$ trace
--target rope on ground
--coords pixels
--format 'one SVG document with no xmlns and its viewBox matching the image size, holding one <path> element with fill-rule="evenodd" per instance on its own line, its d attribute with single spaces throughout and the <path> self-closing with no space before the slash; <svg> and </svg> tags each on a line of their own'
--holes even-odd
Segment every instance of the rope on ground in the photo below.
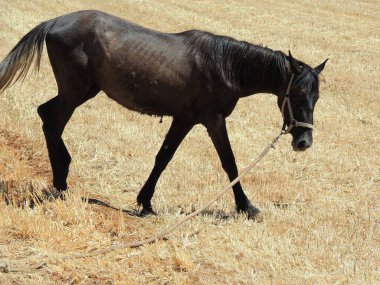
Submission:
<svg viewBox="0 0 380 285">
<path fill-rule="evenodd" d="M 66 260 L 84 258 L 105 254 L 114 250 L 139 247 L 143 245 L 153 243 L 164 238 L 186 222 L 203 211 L 216 201 L 229 190 L 238 182 L 255 166 L 259 163 L 264 156 L 268 153 L 271 148 L 273 148 L 280 138 L 286 132 L 282 131 L 271 143 L 269 143 L 264 149 L 246 168 L 242 170 L 239 176 L 232 181 L 208 202 L 197 210 L 187 215 L 176 222 L 176 223 L 155 235 L 145 239 L 138 241 L 117 244 L 85 253 L 80 253 L 69 255 L 58 256 L 57 259 L 62 261 Z M 49 261 L 49 259 L 44 260 L 36 264 L 13 267 L 10 267 L 5 261 L 0 259 L 0 272 L 9 272 L 28 271 L 43 268 Z"/>
</svg>

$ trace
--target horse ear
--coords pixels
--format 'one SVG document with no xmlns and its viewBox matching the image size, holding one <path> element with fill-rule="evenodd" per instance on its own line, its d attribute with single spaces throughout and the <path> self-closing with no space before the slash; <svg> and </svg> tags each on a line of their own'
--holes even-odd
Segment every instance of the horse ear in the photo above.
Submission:
<svg viewBox="0 0 380 285">
<path fill-rule="evenodd" d="M 289 51 L 289 63 L 290 61 L 291 68 L 293 72 L 298 74 L 302 72 L 302 68 L 301 67 L 297 61 L 298 60 L 295 60 L 291 54 L 290 49 Z"/>
<path fill-rule="evenodd" d="M 320 74 L 324 68 L 326 63 L 327 62 L 329 58 L 328 57 L 325 61 L 316 67 L 314 69 L 317 74 Z"/>
</svg>

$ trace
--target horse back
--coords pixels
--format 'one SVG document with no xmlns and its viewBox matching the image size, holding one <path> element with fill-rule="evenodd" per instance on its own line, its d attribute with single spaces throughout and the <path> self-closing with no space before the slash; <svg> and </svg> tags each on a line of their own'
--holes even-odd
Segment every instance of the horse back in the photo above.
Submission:
<svg viewBox="0 0 380 285">
<path fill-rule="evenodd" d="M 98 11 L 82 11 L 59 17 L 47 37 L 48 50 L 59 48 L 59 52 L 50 52 L 49 55 L 52 62 L 60 60 L 62 64 L 68 64 L 68 60 L 75 66 L 81 68 L 83 72 L 90 74 L 96 85 L 110 97 L 127 108 L 143 113 L 158 115 L 185 116 L 194 116 L 198 112 L 205 112 L 204 106 L 216 106 L 214 101 L 218 98 L 212 97 L 209 81 L 209 73 L 199 62 L 199 58 L 192 53 L 185 41 L 183 33 L 173 34 L 154 31 L 114 16 Z M 68 54 L 65 61 L 60 58 L 62 54 Z"/>
</svg>

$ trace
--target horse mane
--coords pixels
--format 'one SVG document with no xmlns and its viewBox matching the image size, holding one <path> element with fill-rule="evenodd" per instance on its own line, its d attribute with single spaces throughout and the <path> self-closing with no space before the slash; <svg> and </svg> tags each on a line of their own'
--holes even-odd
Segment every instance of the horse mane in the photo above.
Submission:
<svg viewBox="0 0 380 285">
<path fill-rule="evenodd" d="M 257 45 L 251 44 L 245 41 L 239 41 L 230 37 L 225 36 L 215 35 L 209 32 L 196 30 L 192 30 L 183 33 L 184 37 L 184 41 L 190 49 L 190 53 L 197 54 L 202 60 L 202 64 L 206 67 L 215 67 L 215 72 L 219 74 L 228 87 L 234 90 L 239 91 L 249 84 L 252 78 L 268 80 L 274 84 L 279 82 L 279 80 L 284 80 L 288 69 L 287 57 L 282 51 L 275 51 L 269 48 Z"/>
</svg>

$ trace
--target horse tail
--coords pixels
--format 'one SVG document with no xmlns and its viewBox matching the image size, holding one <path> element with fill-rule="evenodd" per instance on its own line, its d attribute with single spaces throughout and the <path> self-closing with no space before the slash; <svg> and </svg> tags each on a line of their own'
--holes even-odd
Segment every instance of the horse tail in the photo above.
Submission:
<svg viewBox="0 0 380 285">
<path fill-rule="evenodd" d="M 10 52 L 0 64 L 0 93 L 3 91 L 13 83 L 22 78 L 25 78 L 35 58 L 35 65 L 39 71 L 39 68 L 45 39 L 47 34 L 55 22 L 55 19 L 43 22 L 34 28 L 24 36 Z"/>
</svg>

